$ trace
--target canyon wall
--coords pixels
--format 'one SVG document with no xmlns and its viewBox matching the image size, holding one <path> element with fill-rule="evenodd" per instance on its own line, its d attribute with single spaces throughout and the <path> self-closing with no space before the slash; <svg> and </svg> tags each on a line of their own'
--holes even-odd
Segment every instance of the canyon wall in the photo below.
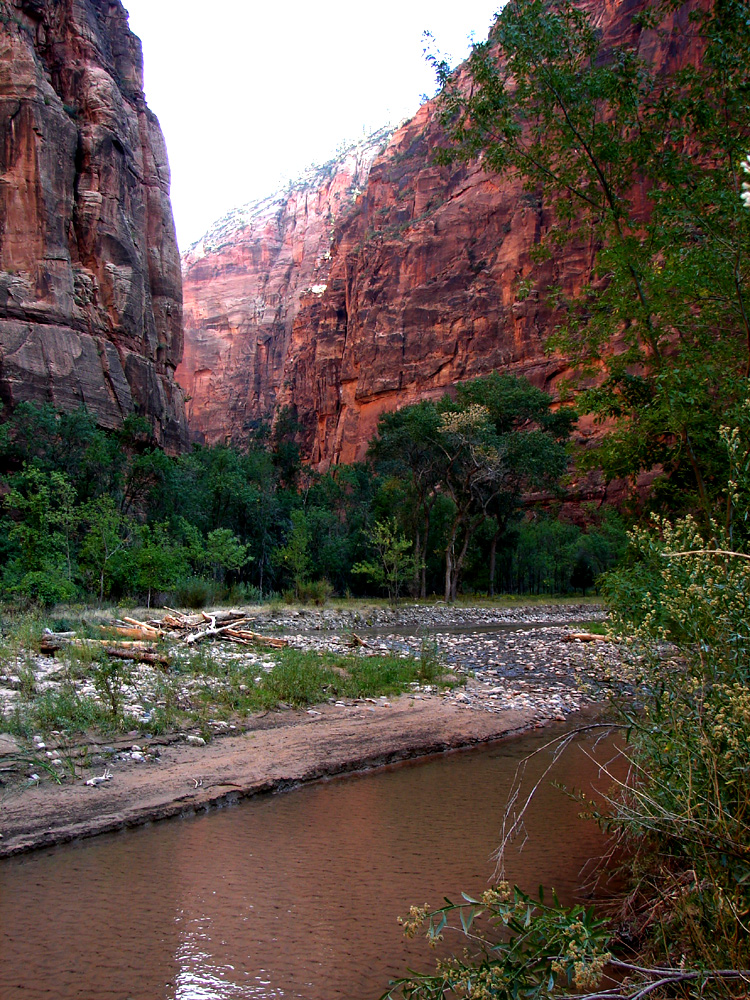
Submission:
<svg viewBox="0 0 750 1000">
<path fill-rule="evenodd" d="M 349 215 L 366 184 L 372 163 L 386 145 L 391 131 L 384 129 L 349 147 L 323 167 L 316 167 L 278 193 L 234 211 L 214 225 L 204 237 L 183 255 L 185 340 L 184 356 L 176 376 L 186 392 L 189 425 L 194 439 L 213 443 L 228 440 L 240 445 L 255 426 L 272 418 L 283 379 L 293 325 L 303 299 L 319 299 L 326 293 L 336 229 Z"/>
<path fill-rule="evenodd" d="M 295 253 L 304 245 L 309 203 L 316 203 L 315 191 L 305 190 L 305 212 L 294 202 L 291 214 L 281 205 L 273 220 L 242 231 L 223 230 L 217 243 L 197 264 L 189 254 L 185 264 L 185 286 L 191 319 L 186 330 L 186 357 L 194 358 L 191 378 L 183 382 L 191 396 L 191 425 L 212 442 L 222 438 L 222 412 L 231 407 L 226 436 L 236 439 L 244 418 L 248 422 L 286 406 L 293 408 L 302 427 L 303 456 L 319 467 L 362 459 L 381 413 L 422 398 L 440 395 L 456 383 L 497 369 L 519 373 L 555 396 L 561 379 L 570 374 L 566 358 L 546 353 L 544 344 L 560 319 L 539 292 L 551 284 L 570 294 L 590 280 L 595 251 L 593 242 L 574 243 L 541 265 L 532 262 L 532 253 L 554 220 L 554 205 L 525 190 L 517 178 L 484 172 L 480 161 L 469 166 L 437 167 L 434 154 L 443 141 L 435 103 L 428 102 L 396 132 L 371 166 L 364 191 L 335 224 L 318 278 L 314 269 L 292 286 Z M 690 3 L 673 13 L 675 34 L 667 37 L 633 26 L 632 18 L 646 0 L 584 0 L 607 44 L 632 43 L 644 59 L 663 69 L 694 57 L 686 48 Z M 269 288 L 275 297 L 260 295 L 260 321 L 251 314 L 258 290 Z M 583 422 L 578 431 L 584 438 L 592 429 Z M 292 217 L 284 229 L 278 220 Z"/>
<path fill-rule="evenodd" d="M 6 407 L 22 401 L 49 402 L 62 411 L 85 405 L 103 427 L 115 428 L 134 411 L 150 420 L 159 443 L 174 451 L 188 443 L 182 391 L 173 379 L 182 351 L 182 300 L 180 264 L 169 196 L 170 174 L 162 132 L 144 100 L 141 43 L 128 29 L 127 15 L 119 0 L 0 0 L 0 398 Z"/>
</svg>

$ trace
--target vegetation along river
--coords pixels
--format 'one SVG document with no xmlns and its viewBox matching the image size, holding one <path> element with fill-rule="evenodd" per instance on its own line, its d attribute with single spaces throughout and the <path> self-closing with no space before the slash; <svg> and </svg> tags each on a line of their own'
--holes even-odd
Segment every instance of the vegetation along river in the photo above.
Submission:
<svg viewBox="0 0 750 1000">
<path fill-rule="evenodd" d="M 414 903 L 439 904 L 444 894 L 456 898 L 462 890 L 480 893 L 492 879 L 504 805 L 518 762 L 563 728 L 555 727 L 479 749 L 390 767 L 375 773 L 331 780 L 243 803 L 232 808 L 6 860 L 0 863 L 0 996 L 5 1000 L 236 1000 L 247 998 L 374 1000 L 406 966 L 430 968 L 435 957 L 422 940 L 405 941 L 396 920 Z M 527 817 L 528 839 L 521 853 L 512 847 L 507 876 L 531 892 L 542 882 L 568 901 L 580 893 L 593 859 L 602 854 L 603 838 L 593 823 L 578 819 L 579 805 L 545 780 Z M 571 747 L 554 771 L 555 781 L 587 790 L 598 780 L 598 769 L 587 754 L 590 741 Z M 530 772 L 550 762 L 547 751 L 534 759 Z M 609 748 L 599 745 L 596 756 L 606 761 Z M 446 947 L 463 948 L 461 940 L 448 938 Z"/>
</svg>

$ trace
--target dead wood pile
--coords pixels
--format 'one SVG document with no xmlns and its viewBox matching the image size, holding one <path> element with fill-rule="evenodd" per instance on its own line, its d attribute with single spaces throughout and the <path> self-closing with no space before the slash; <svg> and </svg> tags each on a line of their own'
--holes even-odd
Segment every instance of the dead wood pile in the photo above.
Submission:
<svg viewBox="0 0 750 1000">
<path fill-rule="evenodd" d="M 221 611 L 209 613 L 204 612 L 188 615 L 165 607 L 166 614 L 162 618 L 143 621 L 126 617 L 107 627 L 119 635 L 135 639 L 155 641 L 161 639 L 183 642 L 192 645 L 208 638 L 216 638 L 244 645 L 262 644 L 274 648 L 285 648 L 289 641 L 277 637 L 263 635 L 247 627 L 253 622 L 238 611 Z"/>
<path fill-rule="evenodd" d="M 262 644 L 276 649 L 288 646 L 287 640 L 263 635 L 247 628 L 251 621 L 238 611 L 224 611 L 188 615 L 165 607 L 166 614 L 162 618 L 143 621 L 127 617 L 99 627 L 110 636 L 114 633 L 122 639 L 109 638 L 101 639 L 79 638 L 75 632 L 55 633 L 46 629 L 40 644 L 40 652 L 51 656 L 65 647 L 99 649 L 107 655 L 120 659 L 169 666 L 170 657 L 154 644 L 164 640 L 192 645 L 210 637 L 245 645 Z"/>
</svg>

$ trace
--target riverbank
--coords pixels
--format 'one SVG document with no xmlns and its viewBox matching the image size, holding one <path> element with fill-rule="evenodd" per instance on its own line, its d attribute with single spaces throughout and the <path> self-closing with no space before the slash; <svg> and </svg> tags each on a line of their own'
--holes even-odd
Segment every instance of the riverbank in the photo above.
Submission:
<svg viewBox="0 0 750 1000">
<path fill-rule="evenodd" d="M 4 800 L 0 812 L 0 857 L 236 802 L 244 798 L 343 773 L 371 768 L 403 759 L 470 746 L 518 733 L 535 724 L 530 710 L 502 713 L 478 712 L 428 696 L 419 702 L 405 695 L 390 704 L 366 706 L 322 706 L 314 717 L 304 711 L 270 713 L 251 722 L 246 732 L 203 746 L 161 740 L 139 745 L 153 753 L 151 761 L 117 760 L 106 769 L 112 778 L 92 787 L 81 781 L 73 785 L 31 787 Z"/>
<path fill-rule="evenodd" d="M 568 717 L 594 701 L 618 652 L 605 642 L 583 642 L 575 638 L 583 614 L 589 621 L 602 612 L 592 607 L 556 606 L 528 608 L 406 608 L 393 612 L 383 609 L 353 618 L 351 612 L 332 611 L 261 613 L 264 629 L 284 633 L 294 648 L 331 652 L 350 647 L 352 631 L 364 639 L 363 655 L 419 652 L 428 640 L 432 652 L 463 685 L 441 691 L 435 684 L 415 684 L 411 692 L 398 698 L 334 699 L 309 709 L 293 710 L 285 706 L 245 718 L 240 726 L 224 724 L 209 743 L 194 732 L 175 732 L 153 737 L 141 728 L 118 740 L 89 738 L 78 746 L 74 780 L 60 783 L 27 779 L 6 784 L 0 800 L 0 857 L 214 807 L 321 778 L 498 739 Z M 19 751 L 17 742 L 0 739 L 0 765 Z M 217 642 L 210 650 L 211 658 L 237 657 L 237 651 Z M 40 755 L 51 753 L 39 739 L 35 747 Z M 257 662 L 258 654 L 249 650 L 246 654 Z"/>
</svg>

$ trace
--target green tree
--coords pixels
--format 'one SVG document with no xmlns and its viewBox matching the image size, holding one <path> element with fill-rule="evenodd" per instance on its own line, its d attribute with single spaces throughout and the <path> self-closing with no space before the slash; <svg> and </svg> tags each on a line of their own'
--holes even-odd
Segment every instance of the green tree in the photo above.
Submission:
<svg viewBox="0 0 750 1000">
<path fill-rule="evenodd" d="M 416 518 L 415 561 L 424 563 L 433 510 L 440 499 L 447 499 L 451 507 L 442 544 L 444 557 L 444 591 L 446 601 L 454 601 L 471 543 L 479 529 L 491 518 L 496 526 L 491 546 L 491 574 L 494 581 L 496 545 L 522 501 L 524 489 L 554 486 L 567 465 L 564 443 L 576 416 L 567 407 L 552 413 L 550 398 L 525 380 L 506 374 L 495 373 L 457 386 L 454 396 L 447 394 L 439 402 L 421 402 L 380 420 L 378 441 L 371 446 L 371 454 L 386 469 L 408 473 L 408 492 L 419 512 Z"/>
<path fill-rule="evenodd" d="M 426 598 L 428 553 L 434 508 L 441 498 L 438 487 L 443 477 L 445 468 L 445 454 L 438 444 L 439 414 L 434 402 L 424 401 L 381 416 L 376 436 L 370 443 L 368 454 L 376 467 L 388 477 L 386 489 L 394 495 L 400 521 L 414 538 L 414 589 L 422 598 Z"/>
<path fill-rule="evenodd" d="M 16 554 L 6 565 L 3 584 L 8 591 L 47 603 L 71 598 L 76 594 L 73 579 L 74 549 L 80 514 L 73 485 L 64 473 L 55 471 L 46 473 L 34 466 L 28 466 L 13 479 L 13 485 L 3 499 L 11 517 L 8 527 L 8 539 Z"/>
<path fill-rule="evenodd" d="M 86 531 L 80 547 L 78 559 L 83 574 L 89 573 L 98 586 L 99 603 L 101 604 L 112 583 L 111 569 L 113 557 L 126 548 L 130 541 L 132 533 L 132 524 L 126 516 L 121 513 L 112 496 L 104 495 L 90 501 L 81 508 L 81 518 Z"/>
<path fill-rule="evenodd" d="M 386 588 L 390 604 L 397 605 L 404 581 L 413 575 L 414 557 L 410 552 L 413 544 L 399 531 L 395 518 L 387 521 L 376 522 L 367 537 L 376 553 L 376 559 L 356 563 L 352 568 L 352 573 L 364 575 L 379 587 Z"/>
<path fill-rule="evenodd" d="M 152 595 L 155 591 L 169 591 L 187 571 L 187 554 L 183 546 L 177 544 L 170 535 L 167 523 L 157 523 L 152 525 L 143 525 L 139 528 L 137 544 L 129 551 L 129 564 L 132 569 L 133 582 L 136 587 L 147 592 L 147 607 L 150 608 Z"/>
<path fill-rule="evenodd" d="M 750 147 L 750 107 L 747 70 L 750 51 L 746 1 L 730 0 L 700 6 L 664 0 L 636 4 L 632 29 L 606 50 L 590 12 L 571 0 L 508 0 L 487 42 L 474 47 L 466 71 L 453 74 L 441 64 L 443 118 L 450 141 L 443 160 L 473 160 L 481 155 L 485 170 L 519 176 L 555 215 L 533 255 L 536 262 L 560 255 L 562 245 L 598 247 L 594 267 L 578 292 L 541 283 L 540 290 L 557 309 L 559 327 L 554 344 L 568 353 L 583 376 L 598 375 L 598 385 L 579 396 L 580 405 L 601 419 L 618 422 L 595 457 L 608 477 L 635 477 L 644 470 L 657 470 L 664 480 L 664 499 L 681 506 L 698 505 L 707 519 L 726 474 L 726 460 L 717 447 L 718 429 L 731 402 L 744 398 L 750 367 L 750 261 L 750 216 L 741 207 L 742 161 Z M 641 53 L 652 52 L 657 38 L 672 56 L 653 65 Z"/>
<path fill-rule="evenodd" d="M 219 528 L 209 532 L 205 542 L 204 555 L 205 562 L 211 569 L 215 580 L 223 582 L 226 572 L 239 572 L 252 558 L 248 553 L 248 546 L 242 544 L 238 538 L 227 528 Z"/>
<path fill-rule="evenodd" d="M 286 543 L 278 552 L 278 557 L 281 563 L 288 568 L 291 573 L 296 597 L 299 598 L 301 585 L 307 580 L 311 568 L 310 545 L 310 533 L 305 512 L 301 510 L 295 510 L 290 515 L 291 526 Z"/>
</svg>

